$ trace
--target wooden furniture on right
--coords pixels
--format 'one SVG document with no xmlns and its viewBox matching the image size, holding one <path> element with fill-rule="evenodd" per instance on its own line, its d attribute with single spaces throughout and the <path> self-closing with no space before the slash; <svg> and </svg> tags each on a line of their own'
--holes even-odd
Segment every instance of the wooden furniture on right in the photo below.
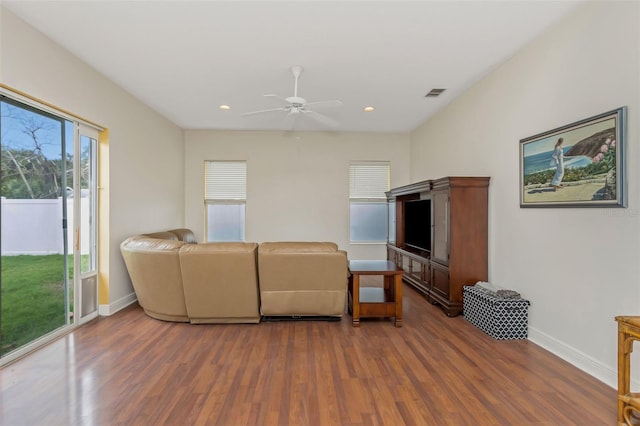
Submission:
<svg viewBox="0 0 640 426">
<path fill-rule="evenodd" d="M 630 392 L 630 358 L 633 348 L 633 343 L 640 339 L 640 316 L 616 316 L 615 319 L 618 323 L 618 398 L 617 421 L 617 425 L 630 425 L 637 424 L 639 419 L 637 414 L 640 413 L 640 393 Z"/>
<path fill-rule="evenodd" d="M 462 287 L 487 280 L 488 269 L 488 195 L 489 177 L 446 177 L 441 179 L 424 181 L 390 190 L 387 194 L 388 201 L 395 204 L 395 240 L 390 240 L 387 245 L 387 257 L 404 270 L 404 280 L 425 295 L 430 302 L 441 305 L 448 317 L 461 314 L 463 308 Z M 430 247 L 413 247 L 407 244 L 408 232 L 415 232 L 416 222 L 411 223 L 413 229 L 408 229 L 405 219 L 406 203 L 418 200 L 431 200 L 430 217 L 424 217 L 424 226 L 430 229 Z"/>
</svg>

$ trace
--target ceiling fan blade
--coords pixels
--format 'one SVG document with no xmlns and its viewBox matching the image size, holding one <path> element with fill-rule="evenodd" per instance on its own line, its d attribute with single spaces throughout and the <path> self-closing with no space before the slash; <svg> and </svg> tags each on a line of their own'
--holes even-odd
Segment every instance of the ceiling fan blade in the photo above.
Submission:
<svg viewBox="0 0 640 426">
<path fill-rule="evenodd" d="M 289 102 L 284 98 L 275 94 L 265 94 L 264 97 L 266 97 L 271 98 L 280 102 L 284 104 L 288 104 Z"/>
<path fill-rule="evenodd" d="M 242 116 L 246 116 L 258 114 L 263 113 L 278 111 L 288 111 L 288 108 L 281 107 L 279 108 L 274 108 L 262 110 L 255 111 L 239 114 Z"/>
<path fill-rule="evenodd" d="M 334 128 L 338 127 L 339 123 L 335 120 L 325 115 L 316 112 L 311 110 L 301 110 L 305 115 L 315 120 L 324 125 L 329 127 Z"/>
<path fill-rule="evenodd" d="M 342 107 L 343 103 L 341 101 L 337 100 L 326 100 L 322 101 L 319 101 L 309 102 L 305 104 L 305 106 L 322 107 Z"/>
</svg>

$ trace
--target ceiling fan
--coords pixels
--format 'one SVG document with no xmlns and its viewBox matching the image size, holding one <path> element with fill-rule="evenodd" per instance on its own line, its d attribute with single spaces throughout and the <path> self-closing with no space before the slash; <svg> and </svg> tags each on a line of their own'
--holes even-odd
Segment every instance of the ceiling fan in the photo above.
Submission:
<svg viewBox="0 0 640 426">
<path fill-rule="evenodd" d="M 294 77 L 294 92 L 293 96 L 283 98 L 275 94 L 266 94 L 265 97 L 272 98 L 282 103 L 282 107 L 254 111 L 241 114 L 241 116 L 246 116 L 281 111 L 286 113 L 285 120 L 287 120 L 292 128 L 296 118 L 300 116 L 305 116 L 315 120 L 324 125 L 330 127 L 335 127 L 339 124 L 335 120 L 323 114 L 317 112 L 312 108 L 321 107 L 340 107 L 344 104 L 338 100 L 330 100 L 309 102 L 304 98 L 298 96 L 298 80 L 303 70 L 303 66 L 292 66 L 291 71 Z"/>
</svg>

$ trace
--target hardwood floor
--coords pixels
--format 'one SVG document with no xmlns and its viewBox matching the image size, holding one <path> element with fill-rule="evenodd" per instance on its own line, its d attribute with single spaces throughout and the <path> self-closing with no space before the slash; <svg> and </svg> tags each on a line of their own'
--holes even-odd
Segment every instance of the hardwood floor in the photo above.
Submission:
<svg viewBox="0 0 640 426">
<path fill-rule="evenodd" d="M 0 371 L 0 425 L 9 425 L 414 425 L 616 425 L 616 391 L 528 341 L 496 341 L 460 317 L 447 318 L 437 306 L 430 305 L 416 291 L 404 285 L 404 327 L 395 329 L 392 320 L 362 318 L 360 328 L 352 328 L 349 314 L 339 322 L 283 322 L 236 325 L 193 325 L 162 322 L 147 317 L 136 304 L 110 317 L 100 318 Z"/>
</svg>

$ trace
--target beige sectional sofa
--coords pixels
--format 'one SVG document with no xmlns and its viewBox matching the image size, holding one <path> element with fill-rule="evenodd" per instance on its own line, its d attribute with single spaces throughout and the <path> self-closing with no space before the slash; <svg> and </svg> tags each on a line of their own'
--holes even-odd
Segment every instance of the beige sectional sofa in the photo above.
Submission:
<svg viewBox="0 0 640 426">
<path fill-rule="evenodd" d="M 339 319 L 345 310 L 348 264 L 346 252 L 339 250 L 335 243 L 311 242 L 234 243 L 213 243 L 197 244 L 193 233 L 186 228 L 129 237 L 121 244 L 120 248 L 140 305 L 149 316 L 160 320 L 197 323 L 259 323 L 262 317 L 327 317 Z"/>
</svg>

